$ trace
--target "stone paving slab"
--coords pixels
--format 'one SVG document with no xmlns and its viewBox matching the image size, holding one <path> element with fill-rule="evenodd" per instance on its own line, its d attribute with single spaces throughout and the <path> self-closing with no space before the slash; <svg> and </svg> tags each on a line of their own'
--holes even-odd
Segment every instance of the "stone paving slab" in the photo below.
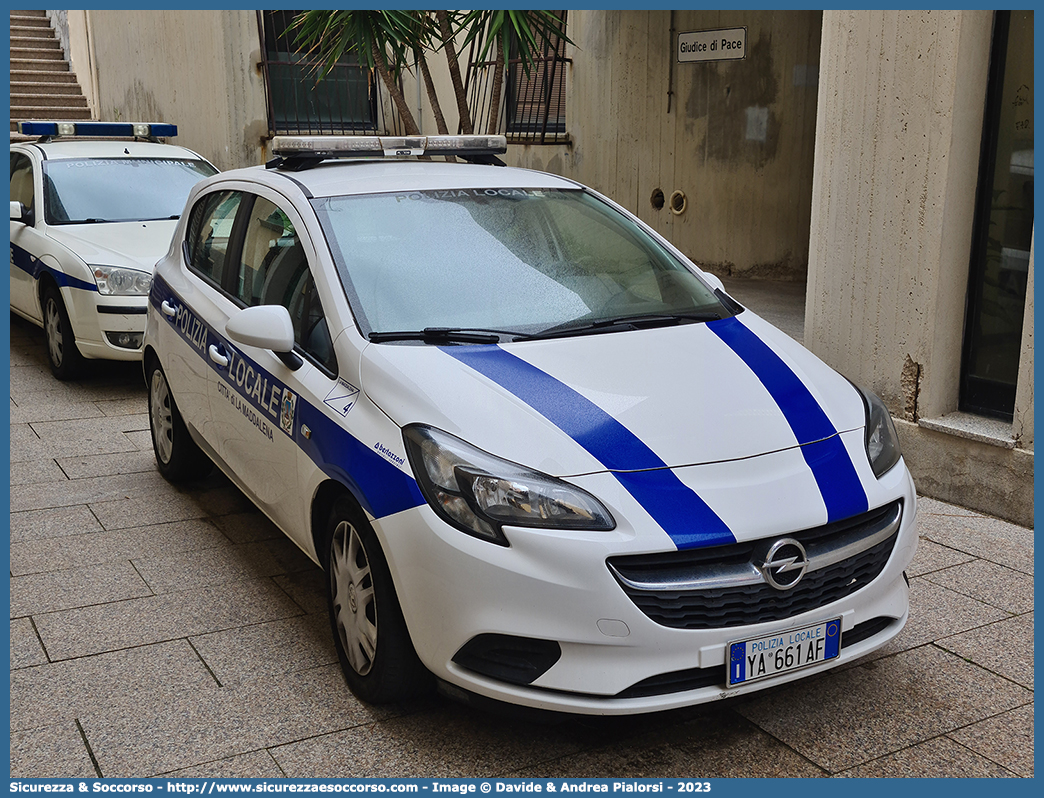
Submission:
<svg viewBox="0 0 1044 798">
<path fill-rule="evenodd" d="M 194 519 L 186 521 L 73 535 L 56 542 L 49 537 L 11 544 L 11 574 L 17 575 L 99 564 L 121 559 L 130 559 L 173 554 L 184 551 L 203 551 L 232 544 L 209 519 Z"/>
<path fill-rule="evenodd" d="M 222 760 L 204 763 L 191 767 L 159 775 L 173 778 L 196 779 L 200 778 L 221 779 L 243 779 L 247 778 L 260 779 L 285 778 L 284 774 L 267 750 L 252 752 Z"/>
<path fill-rule="evenodd" d="M 1034 604 L 1033 576 L 980 559 L 975 560 L 925 575 L 926 580 L 1007 612 L 1018 614 L 1032 611 Z"/>
<path fill-rule="evenodd" d="M 363 705 L 346 690 L 338 666 L 330 666 L 287 675 L 277 680 L 250 680 L 232 689 L 212 687 L 161 696 L 159 700 L 120 703 L 102 710 L 82 713 L 81 724 L 105 776 L 123 777 L 166 772 L 263 748 L 270 750 L 291 741 L 362 726 L 386 719 L 395 711 Z"/>
<path fill-rule="evenodd" d="M 42 482 L 52 482 L 69 478 L 54 459 L 38 461 L 10 462 L 10 482 L 13 496 L 16 486 L 27 485 Z"/>
<path fill-rule="evenodd" d="M 864 778 L 937 778 L 941 773 L 956 778 L 1012 778 L 1014 774 L 984 757 L 975 754 L 948 737 L 939 737 L 883 757 L 840 774 L 839 777 Z"/>
<path fill-rule="evenodd" d="M 81 535 L 102 530 L 102 526 L 98 519 L 86 505 L 75 505 L 61 508 L 15 512 L 10 513 L 10 542 L 16 544 L 34 540 L 48 540 Z M 56 544 L 52 542 L 48 547 L 53 550 Z"/>
<path fill-rule="evenodd" d="M 1031 613 L 973 629 L 958 635 L 941 639 L 937 644 L 941 647 L 1030 689 L 1034 687 L 1034 673 L 1033 668 L 1035 644 L 1033 614 Z"/>
<path fill-rule="evenodd" d="M 1033 705 L 1026 705 L 994 716 L 949 733 L 950 737 L 967 748 L 979 753 L 1021 777 L 1034 777 L 1034 718 Z"/>
<path fill-rule="evenodd" d="M 118 561 L 95 566 L 14 577 L 10 581 L 10 611 L 12 617 L 21 617 L 109 603 L 152 595 L 154 591 L 130 562 Z"/>
<path fill-rule="evenodd" d="M 59 774 L 67 778 L 95 778 L 99 775 L 91 759 L 79 727 L 75 721 L 69 721 L 61 724 L 22 731 L 12 731 L 10 740 L 11 754 L 10 777 L 15 778 L 37 778 L 45 774 Z"/>
<path fill-rule="evenodd" d="M 10 621 L 10 666 L 12 670 L 45 664 L 48 660 L 41 643 L 29 618 L 15 618 Z"/>
<path fill-rule="evenodd" d="M 202 690 L 216 685 L 215 679 L 188 641 L 183 639 L 28 668 L 12 673 L 11 684 L 12 714 L 10 726 L 14 729 L 30 729 L 40 725 L 42 721 L 73 720 L 91 712 L 105 712 L 112 708 L 166 700 L 178 694 Z"/>
<path fill-rule="evenodd" d="M 365 728 L 340 731 L 272 749 L 273 758 L 289 777 L 358 777 L 397 776 L 423 778 L 448 777 L 508 776 L 524 768 L 576 753 L 580 748 L 573 729 L 527 724 L 442 705 L 424 713 L 412 714 L 369 725 Z"/>
<path fill-rule="evenodd" d="M 150 448 L 115 454 L 87 455 L 76 457 L 59 457 L 55 460 L 68 479 L 77 479 L 138 473 L 151 473 L 155 471 L 155 457 L 150 445 Z"/>
<path fill-rule="evenodd" d="M 194 590 L 40 615 L 34 618 L 39 633 L 52 661 L 62 660 L 216 631 L 302 614 L 300 608 L 269 580 L 249 580 Z"/>
<path fill-rule="evenodd" d="M 191 644 L 221 685 L 230 686 L 246 680 L 277 676 L 294 671 L 300 671 L 337 663 L 328 616 L 323 607 L 321 612 L 202 635 L 189 637 Z"/>
<path fill-rule="evenodd" d="M 249 544 L 242 544 L 199 551 L 187 551 L 149 555 L 133 559 L 134 568 L 154 592 L 158 594 L 193 589 L 249 579 L 258 579 L 284 573 L 285 569 L 278 559 L 262 547 Z"/>
<path fill-rule="evenodd" d="M 1003 711 L 1029 704 L 1034 698 L 1032 692 L 929 644 L 885 659 L 795 682 L 750 699 L 736 711 L 825 770 L 837 773 L 976 722 Z"/>
<path fill-rule="evenodd" d="M 731 710 L 712 705 L 700 710 L 695 718 L 667 728 L 634 736 L 624 734 L 625 740 L 605 743 L 570 756 L 560 757 L 523 770 L 517 775 L 529 778 L 651 778 L 668 777 L 691 778 L 818 778 L 827 775 L 824 771 L 747 720 Z"/>
<path fill-rule="evenodd" d="M 864 657 L 861 661 L 877 659 L 919 647 L 936 639 L 966 631 L 1011 616 L 1006 612 L 929 582 L 924 578 L 911 579 L 910 592 L 911 612 L 907 624 L 897 637 L 877 650 Z"/>
</svg>

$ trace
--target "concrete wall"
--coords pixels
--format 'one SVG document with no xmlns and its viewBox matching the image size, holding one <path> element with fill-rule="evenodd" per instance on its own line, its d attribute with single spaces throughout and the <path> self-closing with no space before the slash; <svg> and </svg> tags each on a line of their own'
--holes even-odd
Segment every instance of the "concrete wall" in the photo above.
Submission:
<svg viewBox="0 0 1044 798">
<path fill-rule="evenodd" d="M 817 12 L 762 11 L 569 11 L 568 34 L 577 46 L 568 48 L 573 62 L 567 73 L 566 125 L 571 145 L 511 145 L 508 158 L 512 163 L 562 174 L 590 185 L 639 215 L 700 264 L 720 274 L 803 280 L 807 265 L 821 14 Z M 744 26 L 748 29 L 746 60 L 677 64 L 675 50 L 677 33 Z M 668 206 L 655 210 L 651 199 L 658 188 L 667 197 L 682 190 L 687 199 L 685 213 L 673 215 Z M 763 140 L 748 130 L 748 111 L 760 112 L 768 117 Z"/>
<path fill-rule="evenodd" d="M 804 344 L 838 370 L 881 395 L 897 420 L 905 456 L 921 492 L 1025 523 L 1032 523 L 1032 362 L 1032 299 L 1029 303 L 1015 426 L 958 414 L 961 355 L 993 17 L 989 11 L 831 11 L 824 14 Z"/>
<path fill-rule="evenodd" d="M 263 81 L 259 65 L 261 54 L 255 11 L 124 11 L 94 10 L 85 12 L 69 12 L 71 58 L 94 113 L 102 120 L 161 121 L 178 124 L 179 134 L 174 143 L 195 149 L 223 170 L 262 162 L 267 126 Z"/>
</svg>

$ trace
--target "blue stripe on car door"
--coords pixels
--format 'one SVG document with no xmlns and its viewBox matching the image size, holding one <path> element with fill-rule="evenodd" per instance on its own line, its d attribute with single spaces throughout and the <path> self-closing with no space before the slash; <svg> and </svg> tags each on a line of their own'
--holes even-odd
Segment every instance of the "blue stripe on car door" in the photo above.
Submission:
<svg viewBox="0 0 1044 798">
<path fill-rule="evenodd" d="M 501 386 L 532 407 L 567 434 L 606 467 L 621 484 L 665 531 L 679 549 L 710 546 L 735 542 L 735 538 L 727 526 L 693 490 L 684 485 L 655 453 L 623 425 L 584 396 L 540 369 L 496 346 L 443 346 L 443 351 Z"/>
</svg>

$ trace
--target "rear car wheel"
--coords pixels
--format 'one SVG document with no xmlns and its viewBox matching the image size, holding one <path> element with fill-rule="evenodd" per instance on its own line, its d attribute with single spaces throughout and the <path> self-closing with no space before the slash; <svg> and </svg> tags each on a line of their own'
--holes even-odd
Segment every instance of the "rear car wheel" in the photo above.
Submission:
<svg viewBox="0 0 1044 798">
<path fill-rule="evenodd" d="M 147 373 L 149 396 L 149 412 L 150 426 L 158 470 L 168 481 L 177 482 L 201 478 L 209 475 L 213 465 L 207 456 L 191 438 L 177 408 L 162 369 L 153 361 L 148 366 Z"/>
<path fill-rule="evenodd" d="M 342 670 L 349 687 L 358 698 L 373 704 L 390 703 L 418 696 L 430 690 L 434 681 L 415 653 L 395 591 L 385 557 L 373 529 L 349 500 L 343 497 L 336 501 L 329 517 L 326 555 L 328 604 L 331 626 Z"/>
<path fill-rule="evenodd" d="M 44 331 L 49 364 L 53 375 L 62 381 L 74 379 L 82 373 L 85 360 L 77 348 L 74 335 L 65 305 L 58 288 L 52 284 L 45 287 L 43 294 L 43 309 Z"/>
</svg>

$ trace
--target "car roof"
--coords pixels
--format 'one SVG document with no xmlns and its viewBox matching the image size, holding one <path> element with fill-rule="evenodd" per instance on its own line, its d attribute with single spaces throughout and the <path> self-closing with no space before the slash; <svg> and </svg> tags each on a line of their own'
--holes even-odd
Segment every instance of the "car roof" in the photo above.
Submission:
<svg viewBox="0 0 1044 798">
<path fill-rule="evenodd" d="M 277 187 L 290 180 L 302 187 L 313 197 L 327 197 L 358 194 L 457 189 L 537 188 L 552 189 L 577 189 L 580 185 L 565 178 L 538 171 L 509 167 L 401 159 L 332 159 L 302 171 L 253 167 L 223 173 L 211 180 L 243 180 Z"/>
<path fill-rule="evenodd" d="M 153 158 L 205 160 L 196 153 L 186 148 L 175 145 L 136 140 L 88 139 L 71 138 L 46 141 L 31 141 L 16 143 L 12 142 L 12 146 L 35 147 L 43 151 L 48 159 L 105 158 Z"/>
</svg>

